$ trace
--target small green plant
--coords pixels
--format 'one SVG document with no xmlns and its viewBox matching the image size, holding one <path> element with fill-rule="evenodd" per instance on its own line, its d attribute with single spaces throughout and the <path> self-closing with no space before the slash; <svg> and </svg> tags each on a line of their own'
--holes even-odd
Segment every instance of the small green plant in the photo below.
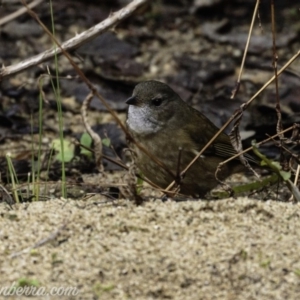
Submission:
<svg viewBox="0 0 300 300">
<path fill-rule="evenodd" d="M 299 277 L 300 277 L 300 269 L 296 269 L 295 271 L 294 269 L 294 273 Z"/>
<path fill-rule="evenodd" d="M 80 139 L 80 144 L 86 147 L 80 147 L 80 154 L 84 155 L 90 158 L 92 157 L 92 152 L 85 148 L 91 148 L 92 146 L 92 140 L 91 136 L 87 133 L 83 133 Z"/>
<path fill-rule="evenodd" d="M 40 285 L 39 281 L 35 279 L 31 279 L 24 277 L 22 278 L 20 278 L 17 282 L 15 287 L 17 288 L 18 287 L 23 287 L 30 286 L 39 287 Z"/>
<path fill-rule="evenodd" d="M 16 173 L 11 159 L 11 154 L 7 152 L 6 157 L 8 168 L 8 174 L 11 181 L 13 193 L 14 198 L 17 203 L 20 203 L 19 194 L 18 196 L 17 187 L 18 181 Z"/>
<path fill-rule="evenodd" d="M 260 263 L 260 266 L 264 268 L 268 268 L 270 266 L 271 262 L 271 260 L 269 259 L 267 259 L 263 261 Z"/>
<path fill-rule="evenodd" d="M 99 297 L 104 293 L 108 293 L 109 292 L 115 288 L 115 285 L 111 283 L 107 284 L 103 284 L 97 283 L 93 286 L 93 290 L 95 294 Z"/>
<path fill-rule="evenodd" d="M 291 172 L 284 171 L 279 163 L 270 159 L 269 160 L 266 156 L 259 152 L 258 148 L 255 141 L 252 142 L 253 152 L 262 160 L 261 165 L 269 167 L 278 177 L 281 180 L 285 183 L 290 191 L 297 202 L 300 202 L 300 194 L 299 190 L 293 183 L 290 179 L 291 177 Z"/>
<path fill-rule="evenodd" d="M 64 139 L 62 142 L 61 139 L 54 139 L 52 142 L 52 149 L 56 151 L 58 153 L 55 155 L 55 159 L 60 162 L 63 163 L 70 162 L 74 157 L 75 145 L 71 142 Z M 63 147 L 60 146 L 63 144 Z"/>
<path fill-rule="evenodd" d="M 110 147 L 111 145 L 111 140 L 107 137 L 102 139 L 102 144 L 105 146 Z"/>
</svg>

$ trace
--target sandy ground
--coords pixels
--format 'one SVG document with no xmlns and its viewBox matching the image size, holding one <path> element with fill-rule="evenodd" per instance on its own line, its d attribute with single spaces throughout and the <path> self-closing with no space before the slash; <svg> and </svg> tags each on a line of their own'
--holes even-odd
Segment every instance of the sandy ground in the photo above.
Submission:
<svg viewBox="0 0 300 300">
<path fill-rule="evenodd" d="M 0 207 L 1 229 L 0 259 L 1 287 L 20 286 L 30 284 L 45 288 L 47 292 L 53 287 L 76 287 L 78 294 L 75 299 L 298 299 L 300 291 L 300 255 L 299 246 L 300 234 L 299 211 L 300 205 L 273 201 L 262 202 L 243 198 L 209 202 L 205 201 L 171 202 L 152 201 L 138 207 L 125 200 L 104 204 L 104 199 L 94 198 L 86 202 L 69 200 L 56 200 L 16 205 L 12 211 L 3 203 Z M 63 299 L 73 299 L 70 295 Z"/>
</svg>

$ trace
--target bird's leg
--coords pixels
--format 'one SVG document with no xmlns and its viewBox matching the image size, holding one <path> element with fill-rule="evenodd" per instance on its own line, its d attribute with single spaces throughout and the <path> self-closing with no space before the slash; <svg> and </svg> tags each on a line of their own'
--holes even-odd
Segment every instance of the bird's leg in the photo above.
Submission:
<svg viewBox="0 0 300 300">
<path fill-rule="evenodd" d="M 183 178 L 183 176 L 181 176 L 181 172 L 180 168 L 182 152 L 182 147 L 180 147 L 178 148 L 178 152 L 177 169 L 176 174 L 175 181 L 178 186 L 176 190 L 179 188 Z"/>
</svg>

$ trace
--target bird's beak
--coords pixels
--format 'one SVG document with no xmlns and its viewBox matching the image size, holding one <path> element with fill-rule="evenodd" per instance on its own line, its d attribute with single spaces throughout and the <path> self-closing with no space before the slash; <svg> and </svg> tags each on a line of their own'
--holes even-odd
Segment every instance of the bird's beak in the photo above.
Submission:
<svg viewBox="0 0 300 300">
<path fill-rule="evenodd" d="M 125 103 L 129 105 L 137 105 L 137 98 L 136 100 L 135 96 L 131 96 L 133 97 L 128 98 Z"/>
</svg>

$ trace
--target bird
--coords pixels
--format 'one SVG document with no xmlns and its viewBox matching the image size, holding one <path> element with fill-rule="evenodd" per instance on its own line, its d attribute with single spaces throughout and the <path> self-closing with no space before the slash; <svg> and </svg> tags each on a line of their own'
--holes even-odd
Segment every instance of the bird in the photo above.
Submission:
<svg viewBox="0 0 300 300">
<path fill-rule="evenodd" d="M 144 176 L 157 185 L 164 189 L 176 179 L 178 180 L 178 175 L 219 130 L 208 118 L 181 99 L 179 95 L 166 84 L 159 81 L 152 80 L 140 82 L 136 85 L 130 98 L 126 100 L 128 107 L 126 124 L 129 132 L 136 142 L 159 161 L 163 167 L 160 166 L 135 144 L 131 142 L 129 147 L 133 150 L 135 163 Z M 219 180 L 224 180 L 232 174 L 246 170 L 244 165 L 239 158 L 233 160 L 223 165 L 216 178 L 215 174 L 219 164 L 237 153 L 232 145 L 229 137 L 226 133 L 222 132 L 189 169 L 183 177 L 179 179 L 180 194 L 196 197 L 203 197 L 219 184 Z"/>
</svg>

